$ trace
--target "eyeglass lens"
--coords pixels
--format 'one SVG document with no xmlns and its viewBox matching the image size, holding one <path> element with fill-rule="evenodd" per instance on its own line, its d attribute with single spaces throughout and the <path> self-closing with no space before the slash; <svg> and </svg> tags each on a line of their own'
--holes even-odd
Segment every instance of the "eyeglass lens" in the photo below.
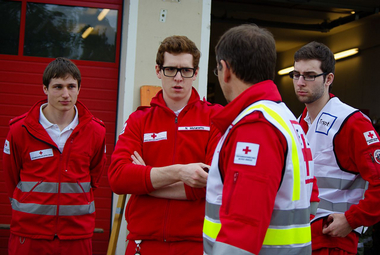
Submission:
<svg viewBox="0 0 380 255">
<path fill-rule="evenodd" d="M 305 74 L 303 75 L 299 73 L 295 72 L 290 72 L 289 74 L 290 78 L 294 79 L 295 80 L 299 80 L 301 76 L 303 77 L 305 81 L 314 81 L 316 77 L 318 77 L 325 74 L 326 73 L 316 74 L 318 75 Z"/>
<path fill-rule="evenodd" d="M 176 76 L 178 72 L 180 72 L 182 77 L 185 78 L 190 78 L 194 76 L 195 70 L 194 68 L 184 68 L 168 67 L 164 67 L 162 68 L 165 76 L 170 77 L 174 77 Z"/>
</svg>

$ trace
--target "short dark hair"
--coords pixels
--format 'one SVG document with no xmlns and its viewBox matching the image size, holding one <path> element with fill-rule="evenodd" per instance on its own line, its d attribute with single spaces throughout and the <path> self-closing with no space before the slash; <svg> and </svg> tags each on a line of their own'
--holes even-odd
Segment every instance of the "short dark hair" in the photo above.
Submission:
<svg viewBox="0 0 380 255">
<path fill-rule="evenodd" d="M 45 70 L 43 74 L 43 83 L 48 89 L 51 79 L 56 78 L 65 78 L 69 75 L 71 75 L 78 83 L 78 89 L 80 88 L 81 80 L 81 74 L 77 66 L 70 60 L 66 58 L 62 57 L 59 57 L 49 63 Z"/>
<path fill-rule="evenodd" d="M 159 46 L 156 58 L 156 64 L 160 67 L 162 67 L 164 63 L 164 53 L 167 52 L 171 54 L 190 53 L 193 57 L 193 67 L 198 69 L 199 61 L 201 54 L 195 43 L 185 36 L 171 36 L 164 39 Z"/>
<path fill-rule="evenodd" d="M 219 64 L 221 60 L 228 62 L 229 66 L 237 77 L 244 82 L 254 84 L 266 80 L 273 80 L 275 76 L 275 69 L 277 56 L 276 51 L 275 41 L 272 34 L 266 29 L 260 28 L 255 24 L 244 24 L 233 28 L 232 28 L 223 34 L 216 46 L 215 49 L 217 63 Z"/>
<path fill-rule="evenodd" d="M 296 62 L 302 60 L 310 60 L 315 59 L 321 61 L 321 68 L 322 72 L 327 73 L 334 73 L 335 71 L 335 60 L 334 55 L 328 47 L 322 43 L 321 43 L 314 41 L 307 44 L 301 48 L 295 53 L 294 57 L 294 61 Z"/>
</svg>

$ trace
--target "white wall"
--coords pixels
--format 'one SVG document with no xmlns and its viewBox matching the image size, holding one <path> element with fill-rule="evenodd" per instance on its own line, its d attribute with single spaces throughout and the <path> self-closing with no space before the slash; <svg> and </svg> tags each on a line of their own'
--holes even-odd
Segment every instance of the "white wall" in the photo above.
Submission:
<svg viewBox="0 0 380 255">
<path fill-rule="evenodd" d="M 168 36 L 175 35 L 184 35 L 196 43 L 201 52 L 200 71 L 197 79 L 193 85 L 198 91 L 201 97 L 207 96 L 207 77 L 209 49 L 210 29 L 211 0 L 125 0 L 124 5 L 120 73 L 120 80 L 118 102 L 117 135 L 121 132 L 124 123 L 128 117 L 140 104 L 140 87 L 143 85 L 161 85 L 160 81 L 155 74 L 155 62 L 157 50 L 161 41 Z M 116 254 L 125 254 L 126 227 L 126 223 L 124 219 L 121 227 Z M 165 22 L 160 21 L 162 9 L 166 11 Z M 118 196 L 114 194 L 113 211 L 113 217 L 116 206 Z"/>
</svg>

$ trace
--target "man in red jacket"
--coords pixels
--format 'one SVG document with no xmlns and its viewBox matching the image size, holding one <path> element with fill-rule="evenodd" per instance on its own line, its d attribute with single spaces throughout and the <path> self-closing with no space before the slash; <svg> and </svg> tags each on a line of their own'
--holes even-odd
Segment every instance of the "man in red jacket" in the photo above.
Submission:
<svg viewBox="0 0 380 255">
<path fill-rule="evenodd" d="M 198 74 L 200 53 L 195 44 L 185 36 L 172 36 L 165 39 L 159 47 L 157 55 L 155 68 L 157 77 L 161 79 L 162 89 L 151 101 L 150 107 L 139 107 L 128 119 L 116 145 L 109 170 L 109 179 L 112 190 L 118 194 L 132 194 L 128 202 L 125 214 L 128 225 L 129 234 L 127 238 L 129 242 L 126 251 L 127 255 L 133 254 L 137 251 L 144 255 L 197 254 L 201 255 L 203 251 L 202 240 L 202 231 L 205 203 L 205 188 L 208 174 L 204 169 L 209 167 L 214 149 L 219 138 L 219 133 L 211 123 L 211 117 L 223 107 L 200 100 L 197 92 L 192 85 Z"/>
<path fill-rule="evenodd" d="M 312 229 L 312 247 L 314 255 L 335 254 L 356 254 L 359 234 L 363 231 L 363 226 L 371 226 L 380 220 L 380 146 L 379 137 L 374 129 L 370 120 L 358 110 L 342 102 L 330 92 L 334 78 L 335 62 L 334 55 L 326 45 L 316 42 L 311 42 L 297 51 L 294 57 L 294 71 L 289 74 L 293 81 L 296 95 L 301 102 L 305 103 L 306 107 L 300 119 L 300 123 L 310 142 L 315 164 L 315 174 L 318 184 L 320 201 L 316 215 L 311 225 Z"/>
<path fill-rule="evenodd" d="M 43 76 L 43 91 L 47 95 L 47 99 L 38 102 L 25 114 L 10 121 L 10 130 L 5 142 L 3 157 L 5 180 L 12 207 L 11 234 L 9 240 L 8 250 L 10 255 L 23 254 L 39 255 L 52 254 L 92 254 L 92 244 L 91 239 L 95 226 L 95 210 L 93 190 L 97 187 L 106 161 L 105 150 L 105 127 L 103 123 L 92 115 L 86 107 L 77 100 L 79 94 L 81 82 L 81 73 L 75 64 L 66 58 L 57 58 L 46 67 Z"/>
</svg>

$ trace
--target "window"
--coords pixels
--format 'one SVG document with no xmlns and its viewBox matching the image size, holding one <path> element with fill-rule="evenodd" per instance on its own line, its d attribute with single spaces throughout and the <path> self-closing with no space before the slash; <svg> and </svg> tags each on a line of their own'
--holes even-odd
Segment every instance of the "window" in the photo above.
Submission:
<svg viewBox="0 0 380 255">
<path fill-rule="evenodd" d="M 0 1 L 0 15 L 2 22 L 0 22 L 0 39 L 1 45 L 0 50 L 0 54 L 18 55 L 19 40 L 20 26 L 21 2 Z"/>
<path fill-rule="evenodd" d="M 78 7 L 57 5 L 38 3 L 27 3 L 24 49 L 24 55 L 28 56 L 49 57 L 53 58 L 61 56 L 72 59 L 111 62 L 115 62 L 117 26 L 117 19 L 118 11 L 114 10 L 82 7 Z"/>
</svg>

